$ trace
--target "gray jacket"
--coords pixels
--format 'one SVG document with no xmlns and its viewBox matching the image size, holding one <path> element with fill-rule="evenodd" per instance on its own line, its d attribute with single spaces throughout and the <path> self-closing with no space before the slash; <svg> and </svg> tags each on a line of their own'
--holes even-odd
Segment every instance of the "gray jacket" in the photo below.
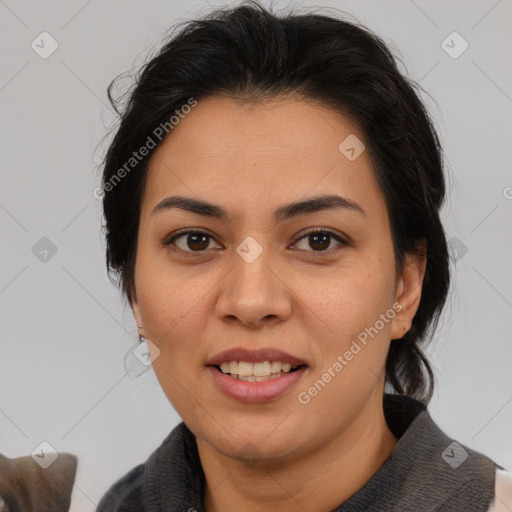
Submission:
<svg viewBox="0 0 512 512">
<path fill-rule="evenodd" d="M 496 471 L 505 469 L 486 456 L 458 443 L 445 434 L 435 423 L 424 405 L 412 397 L 384 394 L 384 412 L 389 428 L 399 440 L 390 456 L 376 473 L 359 491 L 332 512 L 397 512 L 402 511 L 427 512 L 488 512 L 493 509 Z M 103 497 L 96 512 L 203 512 L 203 494 L 205 479 L 198 454 L 195 437 L 183 422 L 174 428 L 158 449 L 153 452 L 145 463 L 135 467 L 111 487 Z"/>
</svg>

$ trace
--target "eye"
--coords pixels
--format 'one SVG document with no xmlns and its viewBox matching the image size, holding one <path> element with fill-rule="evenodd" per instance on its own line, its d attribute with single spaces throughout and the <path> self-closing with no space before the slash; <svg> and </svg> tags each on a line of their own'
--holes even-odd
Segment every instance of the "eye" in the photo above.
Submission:
<svg viewBox="0 0 512 512">
<path fill-rule="evenodd" d="M 195 230 L 185 230 L 175 234 L 161 244 L 165 247 L 174 245 L 187 256 L 203 253 L 209 248 L 211 240 L 214 240 L 213 236 L 203 231 Z M 326 228 L 316 228 L 307 232 L 295 242 L 295 245 L 307 238 L 310 245 L 314 250 L 308 252 L 316 252 L 329 253 L 339 249 L 342 246 L 350 245 L 334 231 Z M 338 247 L 330 248 L 332 239 L 338 242 Z"/>
<path fill-rule="evenodd" d="M 316 228 L 309 231 L 300 238 L 296 243 L 300 242 L 305 239 L 308 244 L 312 247 L 316 247 L 312 252 L 332 252 L 333 248 L 329 248 L 333 238 L 342 246 L 348 246 L 349 244 L 335 232 L 329 229 L 323 228 L 324 229 Z M 338 247 L 333 249 L 337 251 L 340 247 Z"/>
<path fill-rule="evenodd" d="M 194 230 L 185 230 L 176 234 L 169 239 L 163 242 L 162 246 L 169 246 L 178 241 L 180 242 L 175 244 L 179 249 L 185 253 L 199 253 L 203 252 L 208 248 L 213 237 L 206 232 Z"/>
</svg>

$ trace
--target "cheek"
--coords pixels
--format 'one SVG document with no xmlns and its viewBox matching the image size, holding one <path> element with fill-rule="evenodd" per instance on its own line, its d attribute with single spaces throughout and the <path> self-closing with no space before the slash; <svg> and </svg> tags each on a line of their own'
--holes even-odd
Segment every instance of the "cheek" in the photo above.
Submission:
<svg viewBox="0 0 512 512">
<path fill-rule="evenodd" d="M 346 264 L 328 279 L 306 280 L 303 294 L 305 303 L 328 325 L 339 339 L 346 340 L 350 337 L 356 336 L 363 329 L 373 324 L 389 306 L 392 288 L 392 282 L 389 277 L 389 270 L 384 266 L 372 261 L 364 262 L 362 258 L 358 255 L 359 261 Z"/>
<path fill-rule="evenodd" d="M 384 367 L 389 345 L 389 332 L 394 311 L 390 309 L 393 303 L 390 299 L 392 288 L 388 267 L 371 260 L 364 262 L 361 257 L 357 263 L 349 265 L 332 280 L 325 280 L 322 287 L 314 288 L 308 304 L 313 312 L 325 322 L 329 328 L 324 330 L 326 334 L 315 341 L 321 353 L 321 365 L 315 373 L 315 379 L 330 381 L 314 407 L 322 407 L 331 402 L 336 403 L 348 400 L 362 400 L 371 391 Z M 308 313 L 313 322 L 315 315 Z M 323 380 L 322 375 L 331 371 Z"/>
<path fill-rule="evenodd" d="M 187 271 L 162 262 L 162 255 L 153 251 L 142 251 L 138 257 L 136 271 L 136 287 L 139 306 L 146 333 L 159 345 L 166 345 L 176 339 L 185 340 L 194 340 L 194 331 L 198 330 L 201 325 L 200 319 L 204 317 L 203 309 L 205 305 L 206 295 L 211 286 L 203 276 L 193 276 Z"/>
<path fill-rule="evenodd" d="M 186 284 L 164 272 L 159 272 L 152 275 L 146 273 L 146 279 L 140 282 L 139 306 L 147 335 L 160 351 L 153 365 L 156 376 L 166 397 L 180 416 L 188 418 L 194 415 L 191 408 L 196 402 L 190 397 L 198 397 L 202 394 L 199 384 L 199 374 L 203 370 L 201 357 L 200 344 L 204 337 L 204 322 L 207 317 L 204 300 L 200 300 L 205 293 L 205 288 L 195 286 L 190 282 Z"/>
</svg>

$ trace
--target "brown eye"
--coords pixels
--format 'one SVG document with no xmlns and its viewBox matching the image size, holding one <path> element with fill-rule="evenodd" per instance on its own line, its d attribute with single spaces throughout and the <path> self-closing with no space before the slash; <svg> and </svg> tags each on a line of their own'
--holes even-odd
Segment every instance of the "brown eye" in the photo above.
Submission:
<svg viewBox="0 0 512 512">
<path fill-rule="evenodd" d="M 326 233 L 316 233 L 308 235 L 310 244 L 313 249 L 324 250 L 328 249 L 330 245 L 331 239 L 331 235 Z"/>
<path fill-rule="evenodd" d="M 163 243 L 164 246 L 176 245 L 178 249 L 185 253 L 200 253 L 205 252 L 208 248 L 213 237 L 206 232 L 189 230 L 187 231 L 182 231 Z"/>
<path fill-rule="evenodd" d="M 330 230 L 323 229 L 321 230 L 317 230 L 311 231 L 302 236 L 298 241 L 299 242 L 305 239 L 307 243 L 313 250 L 312 252 L 329 252 L 333 249 L 329 247 L 333 239 L 337 241 L 339 245 L 344 246 L 348 245 L 339 235 L 334 232 Z"/>
<path fill-rule="evenodd" d="M 207 252 L 210 245 L 210 241 L 215 239 L 211 235 L 203 231 L 191 230 L 186 230 L 173 235 L 170 239 L 166 240 L 161 244 L 165 247 L 174 245 L 179 250 L 187 256 L 192 256 Z M 334 252 L 344 246 L 350 245 L 335 232 L 327 229 L 316 229 L 304 234 L 295 244 L 301 243 L 304 239 L 307 245 L 314 250 L 306 248 L 300 250 L 305 250 L 309 252 L 324 253 Z M 338 243 L 338 247 L 330 247 L 334 239 Z"/>
</svg>

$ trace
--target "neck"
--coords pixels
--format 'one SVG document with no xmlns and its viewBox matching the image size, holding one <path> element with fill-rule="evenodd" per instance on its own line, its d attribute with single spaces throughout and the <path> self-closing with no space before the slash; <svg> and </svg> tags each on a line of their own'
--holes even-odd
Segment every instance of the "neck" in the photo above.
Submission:
<svg viewBox="0 0 512 512">
<path fill-rule="evenodd" d="M 382 394 L 376 393 L 351 425 L 323 446 L 299 458 L 274 465 L 268 461 L 263 465 L 247 464 L 220 454 L 209 444 L 198 438 L 197 443 L 206 482 L 204 506 L 206 512 L 227 512 L 243 510 L 250 510 L 255 512 L 266 511 L 271 507 L 284 512 L 295 512 L 299 510 L 331 511 L 347 500 L 369 481 L 387 459 L 395 447 L 397 440 L 387 426 L 382 407 Z"/>
</svg>

